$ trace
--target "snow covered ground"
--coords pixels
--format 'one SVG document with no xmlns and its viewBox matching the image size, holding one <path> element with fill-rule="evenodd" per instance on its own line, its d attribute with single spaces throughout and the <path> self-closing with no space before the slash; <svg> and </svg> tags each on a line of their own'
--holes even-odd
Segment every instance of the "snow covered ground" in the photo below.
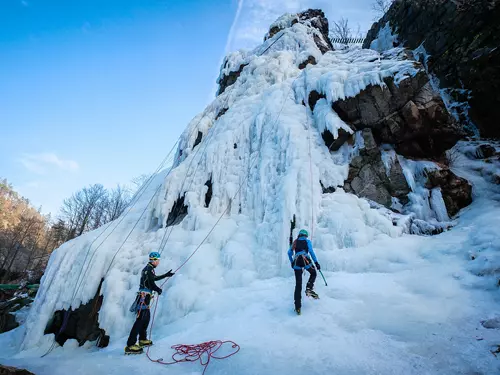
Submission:
<svg viewBox="0 0 500 375">
<path fill-rule="evenodd" d="M 136 372 L 186 374 L 201 374 L 200 364 L 177 364 L 166 369 L 143 356 L 124 357 L 123 348 L 135 315 L 128 311 L 138 287 L 140 272 L 151 250 L 163 252 L 158 274 L 178 267 L 198 248 L 197 252 L 166 285 L 158 305 L 151 357 L 169 359 L 174 344 L 195 344 L 210 340 L 233 340 L 241 346 L 240 352 L 227 360 L 213 360 L 205 374 L 494 374 L 500 371 L 497 359 L 489 352 L 493 345 L 500 344 L 499 331 L 482 328 L 481 320 L 500 316 L 495 272 L 500 266 L 498 234 L 500 205 L 499 188 L 484 177 L 493 166 L 464 156 L 475 146 L 464 142 L 457 145 L 455 172 L 474 183 L 474 202 L 460 213 L 452 229 L 432 238 L 405 234 L 405 226 L 394 225 L 385 208 L 371 208 L 368 202 L 340 189 L 347 176 L 350 158 L 363 146 L 358 133 L 353 145 L 347 143 L 331 154 L 320 135 L 326 128 L 336 135 L 339 129 L 350 130 L 331 108 L 330 101 L 355 95 L 369 84 L 381 84 L 384 77 L 393 76 L 397 83 L 417 73 L 419 65 L 401 56 L 401 48 L 382 53 L 357 48 L 321 53 L 314 41 L 318 33 L 306 25 L 283 18 L 285 28 L 255 50 L 230 54 L 221 71 L 221 76 L 246 64 L 237 80 L 188 125 L 180 141 L 172 168 L 157 174 L 125 217 L 66 243 L 53 253 L 35 300 L 21 327 L 0 336 L 0 363 L 27 368 L 37 374 L 119 374 Z M 74 308 L 92 299 L 102 278 L 103 303 L 99 313 L 99 324 L 111 338 L 109 347 L 97 350 L 90 342 L 79 348 L 74 340 L 40 358 L 53 344 L 55 336 L 42 334 L 55 310 Z M 321 300 L 304 300 L 302 317 L 293 313 L 293 275 L 286 255 L 291 220 L 296 216 L 295 236 L 302 226 L 308 229 L 328 285 L 319 276 L 315 286 Z M 412 190 L 412 207 L 420 210 L 423 219 L 447 221 L 441 197 L 433 194 L 433 202 L 419 202 L 419 172 L 423 163 L 402 162 Z M 165 227 L 174 202 L 184 193 L 189 212 L 179 225 Z M 324 94 L 313 114 L 304 104 L 313 89 Z M 205 207 L 206 181 L 211 180 L 213 190 L 209 207 Z M 312 55 L 318 63 L 299 70 L 297 66 Z M 323 194 L 319 182 L 338 189 L 333 193 Z M 388 151 L 384 158 L 387 164 L 397 156 Z M 194 142 L 202 133 L 201 143 Z"/>
<path fill-rule="evenodd" d="M 479 172 L 476 163 L 464 157 L 455 172 L 470 179 L 474 185 L 475 201 L 461 212 L 458 225 L 449 231 L 433 237 L 406 235 L 396 238 L 386 237 L 377 239 L 367 246 L 339 249 L 328 260 L 333 271 L 324 271 L 328 286 L 319 277 L 316 284 L 321 300 L 304 299 L 302 317 L 293 313 L 293 275 L 255 280 L 244 286 L 214 290 L 202 300 L 203 307 L 169 323 L 155 325 L 151 357 L 168 359 L 172 352 L 171 345 L 183 343 L 190 344 L 219 339 L 231 339 L 241 346 L 240 352 L 227 360 L 212 360 L 206 374 L 331 374 L 496 374 L 500 369 L 499 362 L 489 351 L 500 342 L 499 330 L 483 328 L 479 321 L 500 315 L 497 287 L 488 276 L 477 276 L 474 271 L 488 263 L 484 260 L 471 261 L 471 253 L 490 252 L 489 261 L 499 245 L 496 231 L 500 226 L 500 192 L 497 185 L 489 184 Z M 110 346 L 99 350 L 89 345 L 78 349 L 75 342 L 68 341 L 63 348 L 58 347 L 47 357 L 39 358 L 45 347 L 15 354 L 15 345 L 24 333 L 22 327 L 1 336 L 3 364 L 25 367 L 37 374 L 80 374 L 97 373 L 120 374 L 137 371 L 158 374 L 166 372 L 164 366 L 150 362 L 145 355 L 124 358 L 123 349 L 126 337 L 114 338 Z M 175 364 L 167 369 L 172 374 L 201 374 L 202 368 L 199 364 Z M 168 309 L 163 309 L 164 321 L 170 321 Z M 168 300 L 176 297 L 167 292 L 161 299 Z M 456 148 L 465 150 L 469 145 L 460 143 Z"/>
</svg>

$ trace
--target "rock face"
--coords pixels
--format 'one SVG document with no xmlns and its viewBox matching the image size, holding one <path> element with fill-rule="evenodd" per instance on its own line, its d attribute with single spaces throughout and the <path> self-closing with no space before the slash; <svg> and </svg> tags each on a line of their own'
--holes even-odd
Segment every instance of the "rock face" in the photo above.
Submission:
<svg viewBox="0 0 500 375">
<path fill-rule="evenodd" d="M 313 56 L 309 56 L 306 60 L 299 64 L 298 68 L 302 70 L 303 69 L 309 64 L 315 65 L 317 64 L 316 60 Z"/>
<path fill-rule="evenodd" d="M 23 369 L 14 368 L 14 367 L 0 365 L 0 375 L 34 375 L 33 373 L 27 370 Z"/>
<path fill-rule="evenodd" d="M 0 302 L 0 333 L 6 332 L 11 330 L 19 326 L 19 324 L 16 320 L 14 313 L 24 307 L 30 305 L 33 300 L 30 296 L 27 297 L 22 295 L 18 295 L 11 298 L 6 301 Z"/>
<path fill-rule="evenodd" d="M 319 35 L 315 35 L 314 38 L 315 43 L 323 54 L 334 49 L 329 38 L 329 25 L 328 20 L 325 16 L 324 12 L 318 9 L 310 9 L 306 11 L 298 14 L 298 23 L 305 23 L 313 27 L 319 31 Z"/>
<path fill-rule="evenodd" d="M 237 79 L 240 75 L 243 70 L 244 67 L 248 65 L 249 64 L 242 64 L 237 71 L 233 71 L 228 74 L 223 76 L 219 83 L 219 89 L 217 93 L 217 95 L 219 95 L 223 93 L 226 89 L 228 87 L 235 83 Z"/>
<path fill-rule="evenodd" d="M 428 71 L 438 77 L 441 88 L 449 88 L 448 94 L 456 101 L 465 103 L 458 112 L 462 120 L 467 122 L 467 114 L 483 136 L 500 138 L 500 126 L 497 120 L 500 115 L 500 2 L 487 0 L 467 1 L 398 0 L 394 2 L 390 9 L 379 22 L 374 23 L 365 40 L 362 48 L 369 48 L 372 41 L 377 38 L 379 32 L 388 23 L 397 37 L 396 45 L 403 43 L 405 47 L 414 49 L 422 45 L 429 56 Z"/>
<path fill-rule="evenodd" d="M 296 23 L 301 23 L 313 28 L 314 32 L 313 38 L 315 43 L 320 51 L 324 54 L 328 51 L 332 51 L 333 47 L 329 38 L 329 25 L 328 20 L 325 16 L 324 12 L 318 9 L 309 9 L 306 11 L 296 14 L 290 24 L 280 24 L 272 26 L 265 38 L 265 40 L 269 39 L 273 37 L 282 30 L 288 27 L 292 26 Z M 222 76 L 218 82 L 219 88 L 217 95 L 221 94 L 230 86 L 234 84 L 247 64 L 241 64 L 237 71 L 232 71 Z M 299 64 L 299 69 L 303 69 L 308 64 L 316 65 L 316 60 L 313 56 L 309 56 L 306 60 Z"/>
<path fill-rule="evenodd" d="M 434 170 L 427 173 L 428 182 L 425 186 L 429 189 L 440 187 L 441 191 L 449 216 L 453 216 L 457 214 L 459 210 L 469 205 L 472 201 L 472 186 L 463 178 L 457 176 L 447 168 L 445 168 L 438 170 Z"/>
<path fill-rule="evenodd" d="M 371 129 L 364 129 L 362 134 L 364 139 L 365 148 L 360 151 L 360 155 L 354 157 L 350 165 L 348 178 L 345 183 L 344 188 L 347 192 L 351 192 L 361 197 L 365 197 L 374 201 L 387 207 L 391 207 L 392 203 L 392 197 L 398 198 L 402 204 L 406 204 L 408 200 L 407 196 L 410 190 L 403 173 L 401 166 L 397 160 L 391 165 L 389 172 L 387 171 L 382 159 L 380 150 L 375 141 Z"/>
<path fill-rule="evenodd" d="M 407 157 L 428 158 L 438 158 L 448 149 L 452 147 L 463 135 L 463 133 L 449 114 L 439 96 L 431 87 L 425 72 L 421 71 L 415 76 L 408 78 L 396 85 L 392 77 L 384 79 L 385 87 L 377 86 L 369 86 L 354 97 L 348 98 L 333 103 L 333 108 L 340 118 L 358 130 L 365 128 L 371 128 L 376 139 L 380 143 L 386 143 L 395 145 L 396 152 Z"/>
<path fill-rule="evenodd" d="M 425 71 L 420 70 L 417 74 L 396 84 L 393 77 L 385 78 L 383 86 L 371 85 L 362 90 L 358 95 L 334 102 L 332 107 L 339 117 L 356 131 L 362 131 L 364 148 L 351 160 L 348 177 L 343 188 L 361 197 L 365 197 L 396 211 L 407 203 L 410 189 L 398 159 L 392 160 L 389 166 L 384 164 L 380 148 L 382 144 L 390 144 L 396 153 L 410 159 L 420 159 L 440 161 L 444 158 L 445 151 L 454 146 L 464 133 L 448 112 L 438 93 L 433 90 Z M 439 186 L 449 215 L 452 218 L 459 210 L 472 202 L 472 188 L 465 179 L 456 176 L 447 168 L 429 172 L 426 188 L 431 189 Z M 338 150 L 349 137 L 339 132 L 339 137 L 331 142 L 330 151 Z M 314 91 L 309 95 L 309 105 L 313 108 L 322 95 Z M 484 148 L 479 153 L 491 154 L 492 150 Z M 436 231 L 432 228 L 425 233 L 439 233 L 442 229 Z M 325 144 L 329 142 L 323 133 Z M 413 58 L 408 53 L 406 58 Z"/>
<path fill-rule="evenodd" d="M 489 158 L 495 155 L 496 153 L 496 151 L 494 147 L 490 145 L 486 144 L 479 145 L 476 151 L 476 156 L 478 159 Z"/>
<path fill-rule="evenodd" d="M 99 311 L 104 297 L 100 295 L 100 291 L 104 278 L 100 284 L 94 298 L 87 303 L 80 306 L 75 310 L 68 312 L 64 310 L 59 310 L 55 312 L 52 320 L 48 323 L 44 333 L 48 334 L 52 333 L 56 335 L 56 340 L 59 345 L 63 346 L 67 339 L 76 339 L 81 347 L 87 341 L 91 341 L 98 340 L 98 346 L 103 347 L 107 346 L 109 342 L 109 336 L 105 335 L 104 329 L 99 328 L 98 319 Z"/>
</svg>

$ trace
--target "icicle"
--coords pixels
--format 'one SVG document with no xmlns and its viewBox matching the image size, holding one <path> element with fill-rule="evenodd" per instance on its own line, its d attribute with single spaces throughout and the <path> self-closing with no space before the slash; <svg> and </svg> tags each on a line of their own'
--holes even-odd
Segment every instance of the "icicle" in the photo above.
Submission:
<svg viewBox="0 0 500 375">
<path fill-rule="evenodd" d="M 441 190 L 440 188 L 434 188 L 431 192 L 431 206 L 436 216 L 437 220 L 441 222 L 448 221 L 450 220 L 447 211 L 442 195 Z"/>
<path fill-rule="evenodd" d="M 396 159 L 396 154 L 395 152 L 392 148 L 388 148 L 385 144 L 385 148 L 383 144 L 381 151 L 381 157 L 385 167 L 387 177 L 388 175 L 389 177 L 391 168 L 394 163 Z"/>
</svg>

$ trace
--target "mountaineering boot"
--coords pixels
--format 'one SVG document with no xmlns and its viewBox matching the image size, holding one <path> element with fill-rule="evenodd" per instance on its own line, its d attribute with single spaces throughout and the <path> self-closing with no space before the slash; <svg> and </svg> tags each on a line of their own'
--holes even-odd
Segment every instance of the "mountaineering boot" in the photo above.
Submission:
<svg viewBox="0 0 500 375">
<path fill-rule="evenodd" d="M 311 297 L 315 299 L 319 299 L 319 295 L 314 291 L 311 289 L 307 288 L 305 292 L 305 294 L 309 297 Z"/>
<path fill-rule="evenodd" d="M 135 345 L 125 347 L 125 354 L 139 354 L 143 353 L 143 350 L 141 346 L 134 344 Z"/>
<path fill-rule="evenodd" d="M 301 309 L 299 308 L 295 308 L 294 311 L 298 314 L 296 315 L 301 315 Z"/>
<path fill-rule="evenodd" d="M 151 340 L 147 340 L 147 339 L 145 340 L 139 340 L 139 346 L 141 347 L 145 347 L 153 345 L 153 342 Z"/>
</svg>

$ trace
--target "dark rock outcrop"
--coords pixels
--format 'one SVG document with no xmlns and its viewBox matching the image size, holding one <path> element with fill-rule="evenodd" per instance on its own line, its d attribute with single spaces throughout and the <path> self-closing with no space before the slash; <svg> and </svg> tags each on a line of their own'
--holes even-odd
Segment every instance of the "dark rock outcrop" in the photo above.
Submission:
<svg viewBox="0 0 500 375">
<path fill-rule="evenodd" d="M 500 329 L 500 317 L 497 317 L 482 321 L 481 322 L 482 326 L 488 329 Z"/>
<path fill-rule="evenodd" d="M 34 298 L 28 296 L 28 297 L 21 295 L 17 295 L 6 301 L 0 302 L 0 334 L 11 330 L 16 328 L 20 325 L 16 320 L 14 313 L 22 308 L 31 304 Z"/>
<path fill-rule="evenodd" d="M 5 313 L 0 315 L 0 333 L 8 332 L 9 331 L 18 327 L 19 325 L 16 320 L 14 315 L 9 313 Z"/>
<path fill-rule="evenodd" d="M 174 202 L 173 206 L 168 215 L 166 225 L 167 227 L 170 226 L 179 224 L 184 218 L 186 215 L 187 217 L 188 210 L 188 206 L 184 204 L 185 195 L 181 196 Z"/>
<path fill-rule="evenodd" d="M 317 63 L 315 58 L 313 57 L 315 56 L 309 56 L 306 60 L 299 64 L 298 68 L 302 70 L 303 69 L 309 64 L 316 65 Z"/>
<path fill-rule="evenodd" d="M 319 35 L 317 34 L 314 35 L 314 40 L 317 46 L 323 54 L 334 49 L 329 38 L 329 25 L 328 20 L 325 16 L 324 12 L 318 9 L 309 9 L 306 11 L 298 14 L 299 22 L 309 25 L 319 31 Z"/>
<path fill-rule="evenodd" d="M 320 185 L 322 189 L 322 193 L 324 194 L 333 193 L 336 191 L 336 188 L 332 186 L 325 187 L 322 182 L 323 181 L 320 181 Z"/>
<path fill-rule="evenodd" d="M 76 339 L 81 347 L 87 341 L 93 341 L 98 340 L 100 347 L 105 347 L 109 342 L 109 336 L 106 335 L 104 330 L 99 327 L 98 321 L 99 311 L 102 305 L 103 296 L 99 294 L 104 279 L 102 279 L 94 297 L 88 303 L 80 305 L 77 309 L 68 311 L 64 310 L 59 310 L 55 312 L 53 317 L 48 323 L 43 334 L 55 334 L 55 339 L 58 344 L 62 346 L 69 339 Z"/>
<path fill-rule="evenodd" d="M 410 234 L 423 235 L 436 235 L 442 233 L 444 229 L 448 229 L 448 226 L 436 226 L 429 223 L 423 220 L 414 218 L 411 221 L 409 231 Z"/>
<path fill-rule="evenodd" d="M 381 152 L 373 136 L 371 129 L 363 129 L 363 135 L 365 148 L 361 150 L 359 155 L 353 158 L 349 167 L 348 179 L 345 181 L 344 190 L 355 194 L 360 197 L 364 197 L 383 205 L 389 209 L 392 205 L 392 197 L 398 198 L 401 204 L 405 204 L 409 201 L 407 196 L 410 190 L 405 178 L 400 164 L 396 158 L 388 173 L 382 159 Z"/>
<path fill-rule="evenodd" d="M 317 34 L 314 35 L 314 40 L 317 46 L 323 54 L 334 49 L 329 38 L 329 23 L 323 11 L 319 9 L 308 9 L 306 11 L 296 14 L 294 19 L 290 22 L 290 27 L 297 23 L 301 23 L 311 27 L 317 30 Z M 270 29 L 266 36 L 264 37 L 264 41 L 273 37 L 287 26 L 283 26 L 273 25 Z"/>
<path fill-rule="evenodd" d="M 369 85 L 356 96 L 334 102 L 332 106 L 342 120 L 351 125 L 357 130 L 372 128 L 375 137 L 379 143 L 394 144 L 397 153 L 407 157 L 428 158 L 439 158 L 464 135 L 447 111 L 440 97 L 431 87 L 426 74 L 422 69 L 419 73 L 402 81 L 396 85 L 392 76 L 384 79 L 384 87 Z"/>
<path fill-rule="evenodd" d="M 326 146 L 327 146 L 330 152 L 334 152 L 338 150 L 343 144 L 351 138 L 352 138 L 352 134 L 348 132 L 341 128 L 338 130 L 338 134 L 337 138 L 334 138 L 333 134 L 328 130 L 324 130 L 322 133 L 322 137 Z"/>
<path fill-rule="evenodd" d="M 202 132 L 198 131 L 197 137 L 193 146 L 193 149 L 198 145 L 201 143 L 202 137 L 203 136 Z"/>
<path fill-rule="evenodd" d="M 463 1 L 399 0 L 394 2 L 390 9 L 378 22 L 374 23 L 365 40 L 363 47 L 368 49 L 372 41 L 377 38 L 379 30 L 385 26 L 387 22 L 398 35 L 398 43 L 414 50 L 422 44 L 428 54 L 428 70 L 439 79 L 441 88 L 450 88 L 448 94 L 456 100 L 465 104 L 459 108 L 462 121 L 467 122 L 467 114 L 483 136 L 500 138 L 500 126 L 497 120 L 500 115 L 500 2 L 487 0 Z"/>
<path fill-rule="evenodd" d="M 215 118 L 215 120 L 217 120 L 222 116 L 228 111 L 228 108 L 222 108 L 218 113 Z"/>
<path fill-rule="evenodd" d="M 308 102 L 309 106 L 312 111 L 314 111 L 315 106 L 318 100 L 326 97 L 324 94 L 320 93 L 315 90 L 313 90 L 309 93 Z"/>
<path fill-rule="evenodd" d="M 212 177 L 210 177 L 210 179 L 206 181 L 205 186 L 207 186 L 207 191 L 205 197 L 205 207 L 209 207 L 209 205 L 211 201 L 213 192 L 212 181 Z"/>
<path fill-rule="evenodd" d="M 217 82 L 219 85 L 219 89 L 217 93 L 217 95 L 219 95 L 223 93 L 226 89 L 228 87 L 234 84 L 239 76 L 240 76 L 245 66 L 249 65 L 247 64 L 242 64 L 237 71 L 232 71 L 227 74 L 229 75 L 223 75 L 221 79 Z"/>
<path fill-rule="evenodd" d="M 269 30 L 268 35 L 265 36 L 264 40 L 270 39 L 271 38 L 275 35 L 280 31 L 283 29 L 278 26 L 274 26 Z"/>
<path fill-rule="evenodd" d="M 8 366 L 0 365 L 0 375 L 34 375 L 33 373 L 29 371 L 24 369 L 20 369 Z"/>
<path fill-rule="evenodd" d="M 480 159 L 489 158 L 495 155 L 496 151 L 494 147 L 490 145 L 486 144 L 481 144 L 483 145 L 478 146 L 476 150 L 476 158 Z"/>
<path fill-rule="evenodd" d="M 452 217 L 456 215 L 459 211 L 461 209 L 472 203 L 472 187 L 466 179 L 456 176 L 452 171 L 447 168 L 441 168 L 443 169 L 428 171 L 427 174 L 427 179 L 426 188 L 431 189 L 436 187 L 440 187 L 444 202 L 449 216 Z"/>
<path fill-rule="evenodd" d="M 290 222 L 290 230 L 289 241 L 289 245 L 292 245 L 293 241 L 293 230 L 295 229 L 296 225 L 296 217 L 294 213 L 293 218 Z"/>
</svg>

